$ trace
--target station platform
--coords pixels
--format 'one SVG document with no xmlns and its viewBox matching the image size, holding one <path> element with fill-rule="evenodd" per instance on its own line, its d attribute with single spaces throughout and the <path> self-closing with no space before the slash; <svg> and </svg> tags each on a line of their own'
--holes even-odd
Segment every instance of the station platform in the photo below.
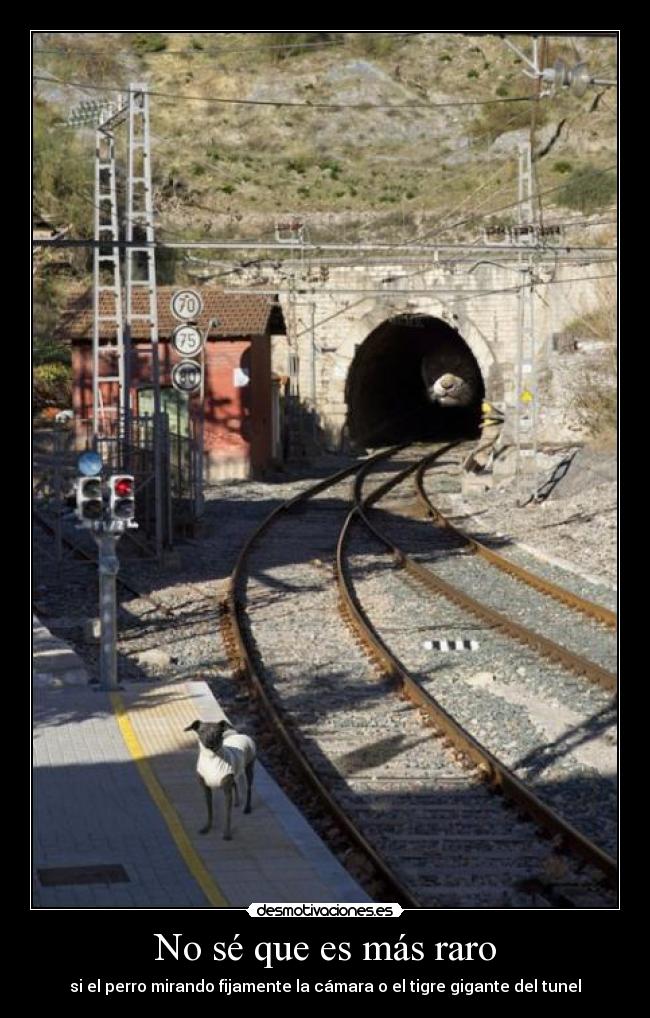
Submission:
<svg viewBox="0 0 650 1018">
<path fill-rule="evenodd" d="M 34 618 L 33 759 L 34 908 L 176 908 L 247 907 L 253 902 L 367 902 L 371 900 L 333 855 L 258 760 L 256 764 L 251 815 L 233 806 L 231 842 L 222 839 L 223 794 L 214 792 L 215 824 L 209 835 L 197 834 L 205 822 L 205 800 L 194 773 L 198 751 L 196 735 L 183 729 L 194 720 L 216 721 L 225 716 L 204 682 L 126 683 L 118 693 L 97 690 L 83 681 L 83 665 L 71 649 L 53 636 Z"/>
</svg>

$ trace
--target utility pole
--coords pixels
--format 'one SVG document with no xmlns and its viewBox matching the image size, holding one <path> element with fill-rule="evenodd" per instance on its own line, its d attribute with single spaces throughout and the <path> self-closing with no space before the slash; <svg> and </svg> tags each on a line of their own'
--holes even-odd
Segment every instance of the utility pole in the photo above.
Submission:
<svg viewBox="0 0 650 1018">
<path fill-rule="evenodd" d="M 296 339 L 297 329 L 297 311 L 295 271 L 292 266 L 289 274 L 288 287 L 287 321 L 288 329 L 288 364 L 289 386 L 288 418 L 290 455 L 296 455 L 298 445 L 302 451 L 303 441 L 302 421 L 299 409 L 300 383 L 300 372 L 298 346 Z"/>
<path fill-rule="evenodd" d="M 151 170 L 149 99 L 145 84 L 130 84 L 127 97 L 120 96 L 116 104 L 85 102 L 73 110 L 67 122 L 72 126 L 96 121 L 93 309 L 93 445 L 112 445 L 111 460 L 115 468 L 130 460 L 131 448 L 130 361 L 133 322 L 145 321 L 149 329 L 154 414 L 153 449 L 156 557 L 161 558 L 164 535 L 163 474 L 163 424 L 161 411 L 153 199 Z M 115 127 L 128 120 L 128 150 L 124 305 L 119 256 L 120 246 L 116 190 Z M 140 288 L 146 295 L 144 312 L 133 297 Z"/>
<path fill-rule="evenodd" d="M 150 138 L 149 95 L 144 84 L 137 83 L 129 85 L 128 100 L 128 162 L 126 232 L 128 244 L 126 248 L 126 326 L 127 348 L 130 352 L 133 322 L 144 321 L 149 329 L 153 399 L 153 459 L 155 514 L 155 540 L 156 558 L 161 559 L 163 544 L 163 437 L 162 433 L 155 249 Z M 130 431 L 130 408 L 128 399 L 125 405 L 125 420 L 127 437 Z M 144 307 L 141 311 L 134 298 L 137 291 L 145 293 Z"/>
<path fill-rule="evenodd" d="M 311 322 L 311 388 L 312 408 L 314 416 L 314 428 L 315 428 L 317 401 L 316 362 L 317 354 L 315 332 L 315 301 L 310 302 Z"/>
<path fill-rule="evenodd" d="M 515 474 L 517 505 L 522 503 L 522 492 L 526 493 L 526 499 L 537 490 L 537 386 L 535 356 L 533 265 L 531 254 L 520 251 L 518 255 L 518 265 L 521 282 L 518 293 L 519 302 L 515 407 L 515 445 L 516 449 Z M 518 185 L 520 241 L 527 237 L 531 246 L 536 244 L 531 144 L 527 142 L 519 150 Z"/>
<path fill-rule="evenodd" d="M 119 562 L 116 551 L 116 545 L 121 535 L 106 531 L 102 531 L 95 534 L 98 550 L 99 592 L 100 644 L 100 687 L 106 690 L 114 690 L 119 688 L 117 669 L 117 621 L 116 580 L 119 569 Z"/>
<path fill-rule="evenodd" d="M 533 50 L 532 59 L 505 36 L 501 36 L 502 40 L 524 63 L 527 67 L 522 68 L 522 73 L 529 78 L 543 82 L 548 88 L 539 95 L 548 95 L 558 88 L 567 88 L 577 97 L 582 97 L 590 86 L 597 86 L 613 87 L 617 86 L 617 80 L 593 77 L 584 61 L 578 63 L 570 70 L 562 59 L 556 60 L 553 68 L 541 66 L 546 62 L 546 49 L 543 50 L 541 63 L 539 57 L 537 36 L 533 36 L 532 46 Z"/>
<path fill-rule="evenodd" d="M 72 112 L 68 122 L 76 125 L 98 121 L 95 134 L 94 208 L 93 301 L 93 446 L 102 441 L 118 449 L 123 408 L 125 400 L 125 358 L 124 354 L 118 218 L 116 189 L 115 128 L 124 118 L 125 110 L 120 98 L 117 104 L 85 103 Z M 102 294 L 107 294 L 106 300 L 102 301 Z"/>
</svg>

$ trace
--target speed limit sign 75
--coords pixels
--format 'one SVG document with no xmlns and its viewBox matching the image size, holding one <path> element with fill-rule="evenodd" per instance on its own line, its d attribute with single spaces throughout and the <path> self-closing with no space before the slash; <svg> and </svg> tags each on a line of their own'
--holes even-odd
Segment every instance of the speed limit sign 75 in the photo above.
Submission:
<svg viewBox="0 0 650 1018">
<path fill-rule="evenodd" d="M 183 357 L 192 357 L 197 355 L 202 350 L 203 344 L 203 338 L 201 332 L 194 325 L 184 324 L 176 327 L 172 335 L 172 344 L 175 350 Z"/>
<path fill-rule="evenodd" d="M 177 290 L 172 296 L 171 301 L 171 312 L 177 320 L 184 321 L 192 321 L 196 320 L 203 310 L 203 302 L 201 296 L 197 291 L 190 289 Z"/>
</svg>

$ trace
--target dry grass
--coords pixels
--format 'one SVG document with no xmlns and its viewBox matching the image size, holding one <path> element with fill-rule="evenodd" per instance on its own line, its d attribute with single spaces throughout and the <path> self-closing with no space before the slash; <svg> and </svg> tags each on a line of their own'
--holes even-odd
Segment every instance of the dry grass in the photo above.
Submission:
<svg viewBox="0 0 650 1018">
<path fill-rule="evenodd" d="M 575 319 L 566 330 L 570 334 L 583 339 L 588 335 L 603 343 L 603 348 L 595 356 L 589 365 L 579 369 L 573 381 L 570 409 L 577 422 L 593 437 L 606 447 L 615 444 L 617 427 L 617 379 L 618 371 L 617 348 L 617 294 L 614 280 L 604 280 L 599 283 L 598 303 L 592 310 Z"/>
<path fill-rule="evenodd" d="M 598 302 L 593 309 L 573 319 L 565 329 L 565 333 L 575 338 L 584 338 L 590 336 L 596 339 L 612 343 L 614 356 L 616 360 L 617 312 L 617 289 L 615 280 L 600 280 L 598 287 Z"/>
</svg>

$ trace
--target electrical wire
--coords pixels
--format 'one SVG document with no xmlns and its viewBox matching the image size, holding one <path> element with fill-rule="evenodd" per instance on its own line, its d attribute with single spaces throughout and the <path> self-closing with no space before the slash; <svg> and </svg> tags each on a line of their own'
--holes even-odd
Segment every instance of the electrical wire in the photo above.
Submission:
<svg viewBox="0 0 650 1018">
<path fill-rule="evenodd" d="M 238 54 L 263 50 L 288 50 L 322 48 L 334 46 L 343 46 L 356 40 L 348 38 L 347 39 L 321 40 L 315 42 L 272 44 L 260 44 L 243 47 L 190 47 L 182 49 L 163 49 L 160 53 L 180 55 L 195 55 L 220 56 L 234 53 Z M 391 33 L 367 33 L 363 32 L 362 36 L 375 38 L 408 39 L 423 35 L 425 33 L 419 32 Z M 71 48 L 39 48 L 33 48 L 33 53 L 58 54 L 70 57 L 75 51 Z M 156 55 L 148 52 L 147 56 Z"/>
<path fill-rule="evenodd" d="M 180 200 L 185 206 L 197 208 L 215 215 L 223 214 L 224 209 L 217 209 L 180 196 Z M 460 173 L 441 182 L 439 186 L 435 188 L 426 195 L 428 200 L 437 194 L 453 185 L 455 181 L 460 180 L 462 175 Z M 433 167 L 444 165 L 447 160 L 447 156 L 441 156 L 438 160 L 434 160 L 427 165 L 429 170 Z M 492 129 L 487 129 L 474 137 L 478 141 L 492 133 Z M 201 161 L 197 164 L 212 170 L 218 169 L 214 164 Z M 508 169 L 507 164 L 502 164 L 495 172 L 494 177 Z M 515 113 L 504 125 L 504 130 L 518 118 Z M 439 144 L 443 144 L 446 138 L 438 139 Z M 336 156 L 335 158 L 346 158 L 343 156 Z M 500 190 L 506 190 L 507 184 Z M 482 184 L 478 190 L 486 185 Z M 498 190 L 495 194 L 501 193 Z"/>
<path fill-rule="evenodd" d="M 483 100 L 467 100 L 438 103 L 418 103 L 392 104 L 359 103 L 355 104 L 335 103 L 318 103 L 284 100 L 258 100 L 217 97 L 192 96 L 179 93 L 170 93 L 147 88 L 147 95 L 183 101 L 195 101 L 213 104 L 226 104 L 250 106 L 281 107 L 295 107 L 304 109 L 340 111 L 353 109 L 366 111 L 375 110 L 407 110 L 453 108 L 471 106 L 479 106 L 515 102 L 529 102 L 540 101 L 531 96 L 521 96 Z M 43 80 L 49 83 L 55 83 L 72 87 L 107 92 L 127 93 L 129 88 L 114 86 L 101 86 L 86 82 L 78 82 L 51 77 L 45 78 L 37 74 L 31 77 L 36 81 Z"/>
<path fill-rule="evenodd" d="M 479 217 L 469 216 L 445 227 L 437 232 L 426 234 L 418 239 L 419 242 L 449 231 L 465 224 L 473 222 L 475 218 L 484 219 L 499 212 L 514 208 L 523 203 L 522 200 L 518 200 L 480 214 Z M 564 187 L 566 183 L 560 183 L 544 190 L 540 192 L 540 196 L 546 195 L 554 192 Z M 600 175 L 617 170 L 617 165 L 613 165 L 597 171 Z"/>
</svg>

